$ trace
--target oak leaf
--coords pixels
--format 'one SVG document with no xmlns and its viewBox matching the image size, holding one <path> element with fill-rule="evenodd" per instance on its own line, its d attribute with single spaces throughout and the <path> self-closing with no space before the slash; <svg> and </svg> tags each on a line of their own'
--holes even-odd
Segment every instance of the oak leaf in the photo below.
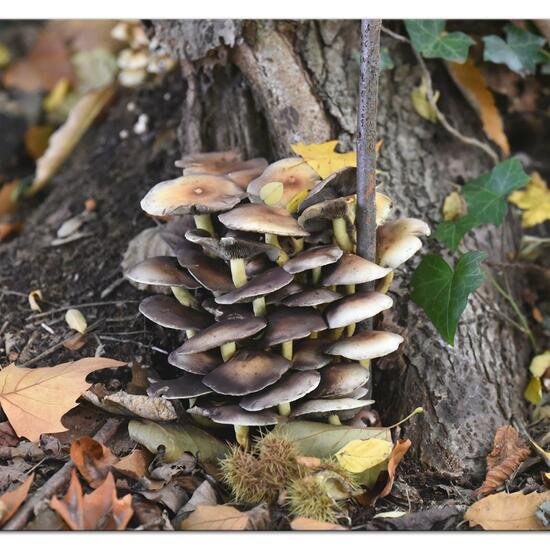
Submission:
<svg viewBox="0 0 550 550">
<path fill-rule="evenodd" d="M 82 436 L 71 443 L 70 454 L 71 459 L 80 473 L 86 480 L 92 488 L 97 488 L 103 482 L 113 466 L 119 459 L 111 452 L 109 448 L 87 436 Z"/>
<path fill-rule="evenodd" d="M 180 526 L 180 530 L 207 531 L 241 531 L 246 530 L 249 524 L 249 517 L 246 513 L 242 512 L 231 506 L 227 505 L 206 506 L 200 505 L 196 510 L 191 513 L 189 517 L 182 522 Z"/>
<path fill-rule="evenodd" d="M 15 489 L 13 491 L 7 492 L 0 496 L 0 527 L 5 524 L 15 513 L 26 498 L 34 479 L 34 472 L 20 485 Z"/>
<path fill-rule="evenodd" d="M 0 404 L 18 437 L 25 437 L 31 441 L 37 441 L 42 433 L 55 433 L 67 431 L 61 422 L 61 416 L 76 405 L 76 400 L 91 385 L 85 381 L 87 375 L 97 370 L 124 366 L 125 363 L 111 359 L 96 357 L 90 357 L 48 368 L 22 368 L 11 364 L 0 371 Z"/>
<path fill-rule="evenodd" d="M 292 150 L 297 154 L 303 158 L 306 163 L 318 173 L 320 177 L 324 179 L 339 170 L 345 167 L 356 167 L 357 163 L 357 156 L 355 151 L 351 151 L 346 153 L 338 153 L 335 150 L 339 140 L 332 140 L 324 143 L 312 144 L 297 143 L 291 145 Z"/>
<path fill-rule="evenodd" d="M 61 499 L 55 496 L 50 500 L 50 505 L 72 530 L 124 530 L 133 515 L 133 511 L 131 503 L 132 495 L 127 495 L 121 499 L 117 498 L 115 483 L 112 473 L 108 474 L 105 480 L 99 487 L 89 494 L 84 494 L 75 470 L 73 469 L 71 475 L 71 481 L 66 495 Z"/>
<path fill-rule="evenodd" d="M 508 198 L 509 202 L 514 204 L 523 210 L 522 219 L 522 227 L 527 228 L 542 223 L 550 219 L 550 192 L 546 183 L 537 172 L 534 172 L 525 190 L 513 192 Z"/>
</svg>

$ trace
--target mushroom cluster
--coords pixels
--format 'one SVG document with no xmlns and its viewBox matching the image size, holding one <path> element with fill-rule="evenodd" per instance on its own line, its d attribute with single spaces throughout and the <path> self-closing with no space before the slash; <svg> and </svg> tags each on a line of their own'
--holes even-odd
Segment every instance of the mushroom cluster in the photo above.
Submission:
<svg viewBox="0 0 550 550">
<path fill-rule="evenodd" d="M 173 296 L 155 295 L 145 298 L 138 309 L 146 318 L 166 328 L 181 331 L 183 343 L 168 355 L 168 362 L 180 372 L 170 380 L 151 380 L 149 394 L 190 401 L 188 411 L 198 422 L 234 425 L 237 441 L 246 446 L 250 426 L 268 426 L 297 418 L 323 419 L 335 425 L 350 419 L 361 409 L 371 404 L 366 386 L 370 375 L 370 360 L 395 352 L 404 339 L 400 335 L 380 330 L 356 332 L 355 325 L 392 307 L 392 298 L 386 294 L 394 269 L 414 255 L 422 245 L 419 236 L 429 235 L 430 229 L 422 220 L 406 218 L 387 222 L 391 209 L 390 197 L 378 192 L 376 198 L 378 263 L 370 262 L 355 254 L 356 169 L 347 167 L 322 180 L 302 158 L 287 158 L 268 165 L 262 157 L 243 161 L 238 150 L 188 155 L 175 164 L 184 170 L 182 177 L 157 183 L 140 202 L 143 209 L 149 215 L 170 220 L 159 230 L 172 255 L 148 258 L 126 271 L 126 277 L 134 282 L 171 288 Z M 375 281 L 377 290 L 356 291 L 356 286 Z"/>
</svg>

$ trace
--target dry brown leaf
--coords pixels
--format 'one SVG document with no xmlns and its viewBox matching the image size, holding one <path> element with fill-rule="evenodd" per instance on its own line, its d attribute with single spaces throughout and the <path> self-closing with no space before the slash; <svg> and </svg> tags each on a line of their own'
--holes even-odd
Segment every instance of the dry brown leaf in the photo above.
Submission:
<svg viewBox="0 0 550 550">
<path fill-rule="evenodd" d="M 171 402 L 163 397 L 156 397 L 145 395 L 134 395 L 122 391 L 121 391 L 103 397 L 103 403 L 113 408 L 120 414 L 138 417 L 154 421 L 166 421 L 177 419 L 177 414 Z"/>
<path fill-rule="evenodd" d="M 71 111 L 66 121 L 50 138 L 47 150 L 37 162 L 35 177 L 29 192 L 30 196 L 42 189 L 56 172 L 78 143 L 85 132 L 114 96 L 115 90 L 111 85 L 107 87 L 89 92 L 80 98 Z"/>
<path fill-rule="evenodd" d="M 448 63 L 449 72 L 467 99 L 480 116 L 484 131 L 488 137 L 498 145 L 506 157 L 510 154 L 510 148 L 508 140 L 504 132 L 504 128 L 501 116 L 496 106 L 493 94 L 489 89 L 482 73 L 475 65 L 472 59 L 468 59 L 465 63 L 461 64 L 457 63 Z"/>
<path fill-rule="evenodd" d="M 17 446 L 19 442 L 19 439 L 13 430 L 8 421 L 0 423 L 0 446 L 13 447 Z"/>
<path fill-rule="evenodd" d="M 493 448 L 487 459 L 487 464 L 488 468 L 485 480 L 481 487 L 474 493 L 478 498 L 489 494 L 493 492 L 507 480 L 521 463 L 529 456 L 530 450 L 514 427 L 507 425 L 499 428 L 495 434 Z"/>
<path fill-rule="evenodd" d="M 295 519 L 290 523 L 291 529 L 295 531 L 316 531 L 347 530 L 346 528 L 338 524 L 333 524 L 333 523 L 315 520 L 303 517 L 299 517 Z"/>
<path fill-rule="evenodd" d="M 87 436 L 82 436 L 71 443 L 70 454 L 71 459 L 80 473 L 86 480 L 92 488 L 97 488 L 105 479 L 114 464 L 118 462 L 118 458 L 111 452 L 109 448 Z"/>
<path fill-rule="evenodd" d="M 34 472 L 20 485 L 14 491 L 7 492 L 0 496 L 0 527 L 6 523 L 13 516 L 20 506 L 25 500 L 27 496 L 34 479 Z"/>
<path fill-rule="evenodd" d="M 0 215 L 9 214 L 15 212 L 17 208 L 17 204 L 13 198 L 13 196 L 20 183 L 17 179 L 10 182 L 3 184 L 0 188 Z"/>
<path fill-rule="evenodd" d="M 137 449 L 128 455 L 120 459 L 117 463 L 113 465 L 113 469 L 125 476 L 138 480 L 144 478 L 147 474 L 149 465 L 152 459 L 152 454 L 145 450 Z"/>
<path fill-rule="evenodd" d="M 90 357 L 48 368 L 21 368 L 11 364 L 0 371 L 0 404 L 11 425 L 19 437 L 25 437 L 32 441 L 37 441 L 42 433 L 55 433 L 67 431 L 61 422 L 61 416 L 75 406 L 77 398 L 92 385 L 86 382 L 86 376 L 95 370 L 120 367 L 127 364 L 116 360 L 98 357 Z"/>
<path fill-rule="evenodd" d="M 248 527 L 249 521 L 249 517 L 246 513 L 242 512 L 231 506 L 225 505 L 217 505 L 215 506 L 198 506 L 196 510 L 192 512 L 188 518 L 183 521 L 180 525 L 180 530 L 205 531 L 243 531 Z"/>
<path fill-rule="evenodd" d="M 412 444 L 411 440 L 408 439 L 404 440 L 399 439 L 395 445 L 390 456 L 387 469 L 387 480 L 385 485 L 378 495 L 381 498 L 386 496 L 390 493 L 395 477 L 397 467 L 410 448 Z"/>
<path fill-rule="evenodd" d="M 22 224 L 18 222 L 13 223 L 0 223 L 0 243 L 7 240 L 11 237 L 15 236 L 20 232 L 22 228 Z"/>
<path fill-rule="evenodd" d="M 133 515 L 131 500 L 131 495 L 127 495 L 121 499 L 117 499 L 115 483 L 112 473 L 108 474 L 104 482 L 91 493 L 84 495 L 75 470 L 73 469 L 71 475 L 71 481 L 66 495 L 60 500 L 55 496 L 50 500 L 50 505 L 72 530 L 124 530 Z"/>
<path fill-rule="evenodd" d="M 79 333 L 75 333 L 72 337 L 70 337 L 63 342 L 63 346 L 67 349 L 72 351 L 76 351 L 80 349 L 85 345 L 87 340 L 87 336 Z"/>
<path fill-rule="evenodd" d="M 544 530 L 544 527 L 535 514 L 540 504 L 550 499 L 550 490 L 543 493 L 532 493 L 528 495 L 521 493 L 515 493 L 511 494 L 503 493 L 488 496 L 473 504 L 466 512 L 464 518 L 469 521 L 471 527 L 478 525 L 485 530 L 517 530 L 521 531 Z"/>
</svg>

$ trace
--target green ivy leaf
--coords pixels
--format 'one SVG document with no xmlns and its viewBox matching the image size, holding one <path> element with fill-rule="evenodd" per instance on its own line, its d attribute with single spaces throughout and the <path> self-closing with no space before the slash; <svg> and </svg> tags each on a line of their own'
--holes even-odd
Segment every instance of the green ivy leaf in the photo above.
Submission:
<svg viewBox="0 0 550 550">
<path fill-rule="evenodd" d="M 466 253 L 457 260 L 454 271 L 443 258 L 437 255 L 428 255 L 424 257 L 412 276 L 411 283 L 412 290 L 411 297 L 413 301 L 423 309 L 441 335 L 449 344 L 453 345 L 458 322 L 467 304 L 469 295 L 483 283 L 484 276 L 480 268 L 480 264 L 486 256 L 486 252 L 472 251 Z"/>
<path fill-rule="evenodd" d="M 391 56 L 387 47 L 383 47 L 380 51 L 380 67 L 382 71 L 389 70 L 393 69 L 395 66 L 394 62 Z"/>
<path fill-rule="evenodd" d="M 511 70 L 523 75 L 532 73 L 536 70 L 536 65 L 546 60 L 545 54 L 541 51 L 547 40 L 544 37 L 531 33 L 513 25 L 506 25 L 504 29 L 506 33 L 506 41 L 495 35 L 491 35 L 483 38 L 485 46 L 483 57 L 485 61 L 502 64 L 506 64 Z"/>
<path fill-rule="evenodd" d="M 475 43 L 467 34 L 460 32 L 447 33 L 445 30 L 445 20 L 405 20 L 405 26 L 415 49 L 427 58 L 441 58 L 446 60 L 460 63 L 464 63 L 468 56 L 469 47 Z"/>
<path fill-rule="evenodd" d="M 512 158 L 498 164 L 488 173 L 466 184 L 462 192 L 466 200 L 468 208 L 467 214 L 457 220 L 441 222 L 434 232 L 433 236 L 445 244 L 453 253 L 467 232 L 483 224 L 493 224 L 499 226 L 504 219 L 508 208 L 506 198 L 511 192 L 526 185 L 529 180 L 529 176 L 524 171 L 518 159 Z"/>
</svg>

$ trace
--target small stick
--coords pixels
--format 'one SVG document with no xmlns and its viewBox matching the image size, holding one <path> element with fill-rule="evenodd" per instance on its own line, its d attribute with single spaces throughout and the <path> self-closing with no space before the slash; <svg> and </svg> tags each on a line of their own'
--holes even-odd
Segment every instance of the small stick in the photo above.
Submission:
<svg viewBox="0 0 550 550">
<path fill-rule="evenodd" d="M 90 307 L 98 307 L 112 305 L 118 305 L 134 303 L 138 303 L 140 300 L 116 300 L 112 301 L 93 302 L 81 304 L 72 304 L 29 316 L 29 319 L 36 319 L 44 317 L 52 314 L 61 312 L 65 311 L 69 309 L 76 308 L 80 309 Z"/>
</svg>

